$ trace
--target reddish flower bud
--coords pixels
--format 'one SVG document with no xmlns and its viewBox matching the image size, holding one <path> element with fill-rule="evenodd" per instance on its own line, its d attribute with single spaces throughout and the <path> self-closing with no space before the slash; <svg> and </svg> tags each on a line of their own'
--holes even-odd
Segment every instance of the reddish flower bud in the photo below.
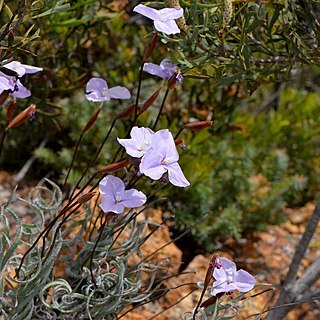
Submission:
<svg viewBox="0 0 320 320">
<path fill-rule="evenodd" d="M 194 122 L 186 124 L 182 127 L 185 129 L 193 131 L 199 131 L 212 125 L 213 123 L 213 121 L 201 121 L 197 122 Z"/>
<path fill-rule="evenodd" d="M 97 193 L 95 192 L 92 192 L 85 194 L 79 197 L 77 201 L 79 204 L 83 204 L 87 202 L 91 199 L 93 198 L 93 196 Z"/>
<path fill-rule="evenodd" d="M 105 167 L 101 168 L 98 172 L 102 174 L 106 174 L 113 173 L 125 167 L 129 164 L 129 160 L 128 159 L 124 159 L 124 160 L 110 164 Z"/>
<path fill-rule="evenodd" d="M 160 91 L 163 88 L 160 86 L 147 100 L 144 104 L 139 113 L 139 115 L 140 115 L 148 109 L 154 102 L 158 96 Z"/>
<path fill-rule="evenodd" d="M 131 105 L 123 110 L 124 111 L 121 111 L 117 117 L 117 119 L 122 120 L 120 119 L 124 119 L 129 116 L 134 112 L 135 108 L 135 104 L 133 104 Z"/>
<path fill-rule="evenodd" d="M 11 121 L 7 127 L 7 129 L 13 128 L 18 126 L 22 124 L 24 122 L 29 119 L 32 114 L 34 114 L 36 107 L 37 106 L 33 104 L 27 108 L 18 115 Z"/>
<path fill-rule="evenodd" d="M 9 95 L 9 90 L 4 90 L 0 95 L 0 105 L 4 103 L 8 97 Z"/>
<path fill-rule="evenodd" d="M 184 144 L 184 140 L 182 139 L 176 139 L 175 141 L 175 145 L 178 146 L 183 150 L 187 149 L 186 148 L 186 145 Z"/>
<path fill-rule="evenodd" d="M 146 62 L 149 58 L 155 47 L 157 41 L 158 35 L 158 34 L 156 31 L 145 53 L 143 58 L 143 62 Z"/>
<path fill-rule="evenodd" d="M 167 87 L 169 87 L 167 88 L 171 90 L 175 87 L 177 80 L 177 76 L 179 75 L 179 71 L 177 71 L 169 78 Z"/>
<path fill-rule="evenodd" d="M 225 293 L 221 292 L 223 293 L 219 293 L 203 302 L 200 306 L 201 307 L 205 308 L 211 306 L 209 305 L 213 305 L 218 299 L 222 297 Z"/>
<path fill-rule="evenodd" d="M 84 133 L 90 129 L 91 127 L 95 122 L 102 108 L 101 106 L 93 115 L 88 122 L 84 128 L 83 127 L 82 133 Z"/>
<path fill-rule="evenodd" d="M 7 121 L 9 122 L 11 120 L 14 110 L 14 108 L 16 104 L 16 100 L 14 98 L 10 103 L 8 107 L 7 114 Z"/>
</svg>

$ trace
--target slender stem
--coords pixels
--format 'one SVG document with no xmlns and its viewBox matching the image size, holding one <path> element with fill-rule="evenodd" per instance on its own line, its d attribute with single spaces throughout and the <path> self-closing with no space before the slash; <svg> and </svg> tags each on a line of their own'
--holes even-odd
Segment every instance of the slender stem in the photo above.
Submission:
<svg viewBox="0 0 320 320">
<path fill-rule="evenodd" d="M 89 266 L 92 281 L 94 284 L 95 286 L 96 284 L 93 273 L 92 269 L 93 259 L 95 252 L 95 251 L 100 240 L 106 224 L 108 220 L 108 214 L 105 219 L 105 220 L 101 226 L 101 230 L 100 230 L 99 234 L 92 251 L 90 258 L 90 268 Z"/>
<path fill-rule="evenodd" d="M 174 140 L 176 140 L 184 129 L 182 126 L 177 133 L 174 138 Z"/>
<path fill-rule="evenodd" d="M 0 143 L 0 158 L 1 156 L 3 147 L 5 139 L 7 134 L 7 130 L 4 130 L 4 131 L 1 138 Z"/>
<path fill-rule="evenodd" d="M 52 242 L 44 260 L 44 263 L 47 260 L 50 255 L 51 251 L 53 250 L 54 244 L 57 238 L 58 232 L 63 225 L 70 216 L 80 208 L 82 204 L 78 204 L 72 211 L 67 214 L 59 224 L 56 230 L 55 231 L 54 236 L 52 240 Z"/>
<path fill-rule="evenodd" d="M 91 241 L 91 238 L 96 226 L 98 220 L 101 216 L 103 213 L 102 209 L 97 216 L 93 224 L 92 225 L 92 229 L 89 235 L 89 236 L 88 240 Z M 91 226 L 90 224 L 89 228 Z"/>
<path fill-rule="evenodd" d="M 97 204 L 99 200 L 99 194 L 98 194 L 95 200 L 93 209 L 91 211 L 92 215 L 90 220 L 89 223 L 88 227 L 86 229 L 84 238 L 87 238 L 88 233 L 91 227 L 92 224 L 93 228 L 93 230 L 95 225 L 93 225 L 92 220 L 92 219 L 94 216 L 95 211 L 97 206 Z M 91 238 L 92 232 L 90 232 L 89 237 L 90 240 Z M 98 215 L 101 214 L 101 209 L 99 213 Z"/>
<path fill-rule="evenodd" d="M 84 132 L 82 132 L 77 142 L 76 147 L 74 151 L 72 160 L 70 165 L 68 169 L 67 175 L 66 175 L 62 189 L 63 190 L 65 189 L 67 182 L 69 176 L 74 163 L 75 158 L 80 144 L 82 139 L 84 135 Z"/>
<path fill-rule="evenodd" d="M 142 78 L 143 73 L 143 69 L 145 62 L 143 61 L 140 68 L 139 74 L 138 87 L 136 99 L 135 104 L 135 110 L 134 119 L 131 125 L 130 130 L 131 132 L 131 130 L 134 126 L 135 125 L 139 115 L 138 114 L 138 109 L 140 94 L 141 90 Z"/>
<path fill-rule="evenodd" d="M 167 88 L 163 98 L 162 103 L 159 110 L 157 117 L 152 128 L 153 132 L 154 131 L 157 125 L 159 120 L 165 104 L 168 94 L 170 89 L 168 88 Z"/>
</svg>

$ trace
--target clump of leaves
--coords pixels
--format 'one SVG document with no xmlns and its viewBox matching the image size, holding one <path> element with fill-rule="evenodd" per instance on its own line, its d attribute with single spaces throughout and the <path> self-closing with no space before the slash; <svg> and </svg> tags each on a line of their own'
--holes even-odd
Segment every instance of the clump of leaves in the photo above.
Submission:
<svg viewBox="0 0 320 320">
<path fill-rule="evenodd" d="M 137 306 L 153 294 L 161 295 L 164 291 L 161 287 L 161 279 L 158 274 L 166 275 L 166 266 L 152 259 L 152 255 L 144 256 L 141 246 L 162 225 L 147 221 L 137 222 L 137 213 L 132 210 L 118 220 L 105 221 L 106 215 L 94 216 L 92 204 L 87 204 L 67 220 L 62 228 L 56 220 L 49 237 L 39 230 L 46 230 L 45 226 L 52 222 L 63 206 L 61 189 L 52 182 L 47 180 L 32 191 L 28 200 L 18 199 L 13 195 L 7 203 L 1 205 L 1 227 L 3 231 L 1 238 L 0 262 L 1 270 L 1 303 L 2 315 L 7 319 L 42 319 L 46 318 L 59 319 L 114 319 L 126 307 L 133 304 Z M 11 209 L 16 201 L 22 201 L 28 208 L 29 220 L 27 224 Z M 96 235 L 100 224 L 104 225 L 103 233 Z M 22 248 L 29 253 L 21 260 Z M 34 245 L 39 237 L 39 233 L 43 242 L 38 245 Z M 88 270 L 90 259 L 92 259 L 93 271 Z M 147 227 L 152 223 L 152 231 Z M 57 272 L 63 277 L 56 277 Z"/>
</svg>

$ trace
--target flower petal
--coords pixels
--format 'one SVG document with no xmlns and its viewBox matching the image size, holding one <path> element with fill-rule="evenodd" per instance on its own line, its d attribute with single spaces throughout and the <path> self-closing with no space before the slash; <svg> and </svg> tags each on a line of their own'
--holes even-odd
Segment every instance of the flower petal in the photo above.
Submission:
<svg viewBox="0 0 320 320">
<path fill-rule="evenodd" d="M 161 17 L 158 10 L 151 8 L 141 4 L 140 4 L 134 8 L 133 11 L 139 13 L 144 16 L 150 18 L 148 19 L 156 20 L 160 20 L 161 18 Z"/>
<path fill-rule="evenodd" d="M 12 86 L 10 84 L 8 79 L 4 77 L 3 78 L 0 74 L 0 90 L 8 90 L 12 89 Z"/>
<path fill-rule="evenodd" d="M 214 296 L 219 293 L 224 292 L 230 292 L 234 290 L 234 287 L 232 285 L 225 282 L 220 284 L 216 284 L 216 282 L 213 283 L 213 288 L 210 293 Z"/>
<path fill-rule="evenodd" d="M 117 99 L 128 99 L 132 96 L 131 95 L 128 89 L 124 87 L 118 86 L 111 88 L 108 91 L 108 95 L 110 98 Z"/>
<path fill-rule="evenodd" d="M 100 102 L 104 101 L 108 101 L 111 99 L 110 98 L 108 94 L 108 87 L 107 83 L 104 79 L 100 78 L 91 78 L 88 82 L 86 86 L 86 97 L 89 101 Z"/>
<path fill-rule="evenodd" d="M 138 147 L 137 142 L 133 139 L 121 139 L 117 138 L 118 142 L 126 149 L 126 153 L 133 157 L 137 158 L 141 158 L 144 154 L 144 152 L 140 151 Z"/>
<path fill-rule="evenodd" d="M 157 20 L 155 21 L 154 22 L 154 26 L 156 30 L 164 33 L 168 35 L 173 34 L 180 33 L 180 30 L 174 20 L 171 20 L 164 22 Z"/>
<path fill-rule="evenodd" d="M 110 98 L 106 96 L 106 97 L 101 96 L 101 95 L 96 92 L 91 92 L 90 94 L 86 94 L 86 96 L 87 100 L 95 102 L 111 101 L 110 100 Z"/>
<path fill-rule="evenodd" d="M 18 75 L 18 77 L 22 77 L 26 72 L 26 71 L 22 64 L 18 61 L 11 61 L 10 63 L 6 64 L 5 64 L 2 66 L 17 73 Z"/>
<path fill-rule="evenodd" d="M 153 137 L 154 133 L 151 129 L 142 127 L 138 128 L 140 127 L 134 126 L 136 127 L 133 127 L 130 133 L 131 138 L 135 139 L 137 141 L 142 143 L 144 142 L 148 142 L 150 143 Z"/>
<path fill-rule="evenodd" d="M 190 184 L 186 178 L 185 177 L 178 163 L 179 162 L 175 162 L 167 165 L 166 166 L 168 170 L 168 177 L 170 182 L 174 185 L 180 187 L 186 187 L 190 185 Z"/>
<path fill-rule="evenodd" d="M 183 16 L 183 9 L 181 8 L 166 8 L 159 10 L 160 15 L 165 18 L 165 22 L 169 21 L 167 20 L 172 20 L 177 19 Z"/>
<path fill-rule="evenodd" d="M 31 96 L 31 92 L 26 88 L 25 88 L 19 80 L 17 80 L 15 88 L 19 89 L 12 92 L 12 96 L 17 97 L 15 98 L 20 98 L 22 99 Z"/>
<path fill-rule="evenodd" d="M 254 278 L 251 274 L 246 271 L 242 269 L 239 269 L 234 277 L 234 281 L 232 284 L 236 287 L 234 288 L 238 290 L 241 292 L 247 292 L 249 291 L 255 286 L 256 282 Z"/>
<path fill-rule="evenodd" d="M 31 66 L 30 65 L 22 64 L 22 65 L 25 69 L 25 73 L 28 74 L 33 74 L 38 72 L 43 71 L 43 68 Z"/>
<path fill-rule="evenodd" d="M 236 272 L 236 264 L 232 261 L 226 258 L 222 257 L 221 259 L 220 257 L 220 262 L 222 266 L 222 267 L 224 270 L 228 270 L 231 269 L 230 271 L 235 274 Z"/>
<path fill-rule="evenodd" d="M 138 191 L 135 189 L 131 189 L 129 190 L 125 190 L 122 195 L 120 203 L 124 205 L 125 207 L 130 208 L 136 208 L 141 206 L 146 202 L 147 198 L 142 192 Z"/>
<path fill-rule="evenodd" d="M 122 194 L 125 189 L 125 186 L 123 182 L 120 178 L 110 175 L 108 175 L 101 180 L 99 184 L 99 190 L 102 195 L 107 194 L 114 197 L 115 200 L 117 194 Z"/>
<path fill-rule="evenodd" d="M 154 180 L 159 180 L 163 174 L 167 171 L 163 165 L 161 163 L 163 159 L 163 157 L 158 151 L 151 149 L 150 149 L 143 157 L 140 164 L 140 172 L 144 174 Z"/>
<path fill-rule="evenodd" d="M 212 276 L 214 277 L 217 282 L 227 282 L 227 275 L 224 269 L 222 268 L 214 268 Z"/>
<path fill-rule="evenodd" d="M 151 63 L 145 63 L 143 67 L 143 71 L 149 73 L 149 74 L 157 76 L 163 79 L 166 79 L 167 77 L 166 73 L 164 72 L 162 67 L 158 65 Z"/>
<path fill-rule="evenodd" d="M 88 82 L 86 86 L 86 92 L 97 91 L 101 92 L 104 90 L 108 90 L 108 86 L 106 81 L 104 79 L 100 78 L 91 78 Z"/>
<path fill-rule="evenodd" d="M 112 197 L 108 195 L 104 195 L 102 201 L 99 206 L 105 213 L 109 212 L 113 212 L 119 214 L 123 213 L 124 211 L 124 205 L 120 203 L 116 203 Z"/>
<path fill-rule="evenodd" d="M 170 158 L 172 160 L 169 162 L 175 162 L 179 160 L 179 155 L 177 151 L 173 137 L 171 133 L 168 129 L 164 129 L 156 132 L 153 137 L 152 144 L 152 148 L 156 150 L 157 150 L 157 152 L 163 155 L 163 159 L 161 161 L 166 158 Z"/>
</svg>

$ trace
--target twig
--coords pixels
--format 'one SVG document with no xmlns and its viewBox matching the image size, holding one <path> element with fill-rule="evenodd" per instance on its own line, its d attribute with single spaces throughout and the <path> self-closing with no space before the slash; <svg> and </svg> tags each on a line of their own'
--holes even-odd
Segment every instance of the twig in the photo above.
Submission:
<svg viewBox="0 0 320 320">
<path fill-rule="evenodd" d="M 308 268 L 305 278 L 303 275 L 300 280 L 296 281 L 298 271 L 305 253 L 314 234 L 320 219 L 320 200 L 316 206 L 314 210 L 312 215 L 309 220 L 304 233 L 297 247 L 293 258 L 290 267 L 283 286 L 281 290 L 280 295 L 275 305 L 275 308 L 271 309 L 272 311 L 267 315 L 266 319 L 271 320 L 284 319 L 285 315 L 295 306 L 297 297 L 298 295 L 304 292 L 297 292 L 297 284 L 299 284 L 300 291 L 301 290 L 306 287 L 306 283 L 303 283 L 303 278 L 305 282 L 310 280 L 310 276 L 309 276 L 313 269 L 314 265 L 318 266 L 319 260 L 318 258 L 312 266 Z M 320 273 L 318 271 L 316 274 Z"/>
</svg>

